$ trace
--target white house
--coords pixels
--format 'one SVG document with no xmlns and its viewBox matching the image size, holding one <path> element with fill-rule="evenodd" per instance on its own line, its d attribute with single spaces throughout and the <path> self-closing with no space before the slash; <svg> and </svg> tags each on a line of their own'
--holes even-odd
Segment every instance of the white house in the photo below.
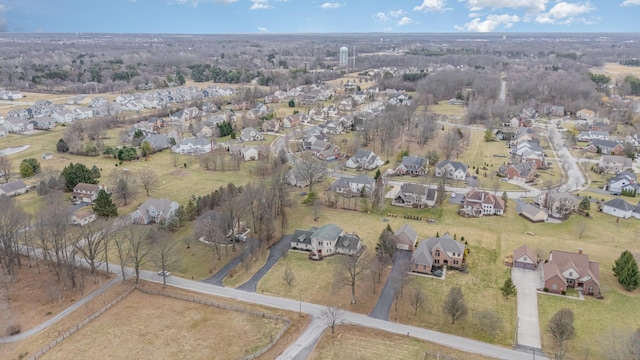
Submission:
<svg viewBox="0 0 640 360">
<path fill-rule="evenodd" d="M 355 155 L 348 160 L 345 165 L 346 167 L 354 169 L 361 168 L 365 170 L 372 170 L 382 165 L 384 165 L 384 161 L 378 156 L 370 150 L 362 149 L 358 149 Z"/>
<path fill-rule="evenodd" d="M 296 230 L 292 236 L 290 245 L 291 249 L 310 251 L 312 258 L 317 259 L 327 256 L 338 254 L 353 255 L 357 254 L 362 249 L 362 243 L 359 237 L 355 234 L 347 234 L 340 228 L 333 224 L 329 224 L 316 228 L 312 228 L 306 231 L 302 230 Z"/>
<path fill-rule="evenodd" d="M 615 198 L 606 202 L 602 206 L 602 212 L 610 215 L 625 219 L 629 218 L 634 216 L 634 211 L 636 207 L 630 204 L 624 200 L 620 198 Z"/>
<path fill-rule="evenodd" d="M 444 177 L 449 179 L 465 181 L 467 174 L 467 166 L 462 163 L 448 160 L 440 161 L 436 166 L 435 171 L 435 177 Z"/>
<path fill-rule="evenodd" d="M 75 211 L 71 217 L 71 223 L 74 225 L 84 226 L 85 225 L 96 220 L 96 215 L 90 207 L 86 206 Z"/>
<path fill-rule="evenodd" d="M 188 138 L 180 141 L 180 143 L 175 145 L 171 148 L 172 152 L 177 153 L 189 155 L 207 153 L 212 151 L 212 143 L 210 140 L 203 138 Z"/>
<path fill-rule="evenodd" d="M 375 190 L 375 180 L 369 176 L 362 174 L 360 174 L 353 177 L 341 177 L 337 180 L 330 186 L 330 190 L 346 197 L 359 196 L 363 193 L 366 195 L 370 194 L 371 192 Z"/>
<path fill-rule="evenodd" d="M 174 216 L 175 212 L 179 207 L 178 203 L 174 201 L 163 199 L 155 199 L 151 198 L 146 201 L 133 213 L 132 218 L 134 223 L 145 225 L 152 222 L 156 223 L 162 220 L 166 221 L 167 220 Z"/>
<path fill-rule="evenodd" d="M 72 123 L 76 118 L 75 114 L 71 111 L 65 109 L 63 110 L 58 110 L 54 112 L 53 111 L 52 118 L 54 118 L 57 123 L 66 123 L 64 124 Z"/>
<path fill-rule="evenodd" d="M 259 158 L 259 153 L 257 149 L 255 147 L 251 146 L 247 146 L 242 148 L 241 152 L 244 160 L 247 161 L 258 160 Z"/>
</svg>

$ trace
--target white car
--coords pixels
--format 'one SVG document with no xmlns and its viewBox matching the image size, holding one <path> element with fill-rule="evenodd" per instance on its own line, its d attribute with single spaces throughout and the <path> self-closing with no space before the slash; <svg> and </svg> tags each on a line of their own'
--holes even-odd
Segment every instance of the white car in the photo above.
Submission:
<svg viewBox="0 0 640 360">
<path fill-rule="evenodd" d="M 451 193 L 451 198 L 455 198 L 456 197 L 456 193 L 454 192 L 455 193 Z"/>
<path fill-rule="evenodd" d="M 158 275 L 162 276 L 167 277 L 171 275 L 171 273 L 167 271 L 162 271 L 162 270 L 158 272 Z"/>
</svg>

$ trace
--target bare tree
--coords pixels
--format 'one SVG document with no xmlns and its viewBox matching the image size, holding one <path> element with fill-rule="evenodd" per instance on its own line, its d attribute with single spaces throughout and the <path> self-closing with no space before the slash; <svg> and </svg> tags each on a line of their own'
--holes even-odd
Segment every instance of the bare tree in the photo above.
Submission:
<svg viewBox="0 0 640 360">
<path fill-rule="evenodd" d="M 140 277 L 140 269 L 147 261 L 152 249 L 149 239 L 147 230 L 143 230 L 132 225 L 125 227 L 121 233 L 122 238 L 127 242 L 130 257 L 130 261 L 134 268 L 136 279 L 136 283 L 139 283 Z"/>
<path fill-rule="evenodd" d="M 576 224 L 576 230 L 578 234 L 578 239 L 582 239 L 582 238 L 584 234 L 588 229 L 588 225 L 586 222 L 582 221 Z"/>
<path fill-rule="evenodd" d="M 467 312 L 467 308 L 462 290 L 461 286 L 455 286 L 450 289 L 448 294 L 443 305 L 443 312 L 451 318 L 453 325 L 456 320 L 460 319 L 466 316 Z"/>
<path fill-rule="evenodd" d="M 125 239 L 119 237 L 115 237 L 114 240 L 118 256 L 123 283 L 126 279 L 126 274 L 125 269 L 128 263 L 129 255 L 130 252 Z"/>
<path fill-rule="evenodd" d="M 311 192 L 314 184 L 319 183 L 323 181 L 327 170 L 326 163 L 322 162 L 318 160 L 314 159 L 307 155 L 296 161 L 296 165 L 293 171 L 295 171 L 298 176 L 306 182 L 308 183 L 309 188 L 309 192 Z"/>
<path fill-rule="evenodd" d="M 161 230 L 154 233 L 152 237 L 153 239 L 153 247 L 154 251 L 153 256 L 153 263 L 160 268 L 163 279 L 163 286 L 166 286 L 167 274 L 169 270 L 171 270 L 178 265 L 179 259 L 176 247 L 176 243 L 166 231 Z"/>
<path fill-rule="evenodd" d="M 555 359 L 563 360 L 566 353 L 566 343 L 575 338 L 574 315 L 570 309 L 566 308 L 562 308 L 552 317 L 548 324 L 548 329 L 556 347 Z"/>
<path fill-rule="evenodd" d="M 151 169 L 146 168 L 139 171 L 137 177 L 139 181 L 146 193 L 146 197 L 150 196 L 150 192 L 155 191 L 160 183 L 157 173 Z"/>
<path fill-rule="evenodd" d="M 479 323 L 482 329 L 487 332 L 491 336 L 495 336 L 499 333 L 502 328 L 503 324 L 502 320 L 494 309 L 486 309 L 474 314 Z"/>
<path fill-rule="evenodd" d="M 16 281 L 16 267 L 20 266 L 19 241 L 19 237 L 20 231 L 24 228 L 27 223 L 27 215 L 15 202 L 15 200 L 4 195 L 0 195 L 0 270 L 4 270 L 7 274 L 11 276 L 12 281 Z"/>
<path fill-rule="evenodd" d="M 349 286 L 351 290 L 351 304 L 356 304 L 356 287 L 360 280 L 364 275 L 367 269 L 368 257 L 367 253 L 363 253 L 360 255 L 345 255 L 341 263 L 338 274 L 338 278 L 344 286 Z"/>
<path fill-rule="evenodd" d="M 4 178 L 5 182 L 9 183 L 8 182 L 10 177 L 11 171 L 11 161 L 5 156 L 0 156 L 0 177 Z"/>
<path fill-rule="evenodd" d="M 283 276 L 283 279 L 287 285 L 290 291 L 292 285 L 295 281 L 295 275 L 291 268 L 288 265 L 285 269 Z"/>
<path fill-rule="evenodd" d="M 453 159 L 454 155 L 458 149 L 460 144 L 460 137 L 458 129 L 453 128 L 447 131 L 441 143 L 441 148 L 443 152 L 445 159 L 449 160 Z"/>
<path fill-rule="evenodd" d="M 221 261 L 220 247 L 220 243 L 226 241 L 225 235 L 228 230 L 228 226 L 230 226 L 227 221 L 222 218 L 219 213 L 212 211 L 208 211 L 199 218 L 196 222 L 196 227 L 195 234 L 196 238 L 204 240 L 204 242 L 210 246 L 212 257 L 212 265 L 215 265 L 216 260 Z"/>
<path fill-rule="evenodd" d="M 127 205 L 127 201 L 135 197 L 137 193 L 136 183 L 136 179 L 129 170 L 125 169 L 114 169 L 110 174 L 109 178 L 111 186 L 111 189 L 114 199 L 118 200 L 122 200 L 124 205 Z"/>
<path fill-rule="evenodd" d="M 409 301 L 414 310 L 414 316 L 417 316 L 418 310 L 424 306 L 427 302 L 427 295 L 419 284 L 415 284 L 411 289 Z"/>
<path fill-rule="evenodd" d="M 105 240 L 109 237 L 112 230 L 112 226 L 113 222 L 107 219 L 100 218 L 93 222 L 87 224 L 82 227 L 80 231 L 80 239 L 82 240 L 75 244 L 76 249 L 90 267 L 91 274 L 94 274 L 103 254 L 106 255 L 107 248 L 104 245 Z"/>
<path fill-rule="evenodd" d="M 321 315 L 323 320 L 327 327 L 331 328 L 331 333 L 334 334 L 336 326 L 342 323 L 343 317 L 342 310 L 338 308 L 334 307 L 328 307 L 323 310 Z"/>
</svg>

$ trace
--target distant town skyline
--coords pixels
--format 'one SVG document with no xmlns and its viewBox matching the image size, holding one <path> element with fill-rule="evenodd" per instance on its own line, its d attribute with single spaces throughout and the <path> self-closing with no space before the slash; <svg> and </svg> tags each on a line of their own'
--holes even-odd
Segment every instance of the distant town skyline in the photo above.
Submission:
<svg viewBox="0 0 640 360">
<path fill-rule="evenodd" d="M 265 33 L 411 32 L 639 32 L 636 21 L 640 13 L 640 0 L 454 0 L 340 0 L 88 0 L 0 0 L 0 32 L 93 33 L 165 33 L 188 34 Z"/>
</svg>

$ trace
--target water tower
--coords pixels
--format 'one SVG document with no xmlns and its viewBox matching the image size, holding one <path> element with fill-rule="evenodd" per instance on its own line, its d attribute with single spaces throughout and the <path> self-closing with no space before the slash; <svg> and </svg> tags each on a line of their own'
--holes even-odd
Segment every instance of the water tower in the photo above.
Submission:
<svg viewBox="0 0 640 360">
<path fill-rule="evenodd" d="M 339 66 L 342 67 L 347 67 L 348 65 L 348 55 L 349 51 L 347 47 L 342 47 L 340 48 L 339 57 Z"/>
</svg>

